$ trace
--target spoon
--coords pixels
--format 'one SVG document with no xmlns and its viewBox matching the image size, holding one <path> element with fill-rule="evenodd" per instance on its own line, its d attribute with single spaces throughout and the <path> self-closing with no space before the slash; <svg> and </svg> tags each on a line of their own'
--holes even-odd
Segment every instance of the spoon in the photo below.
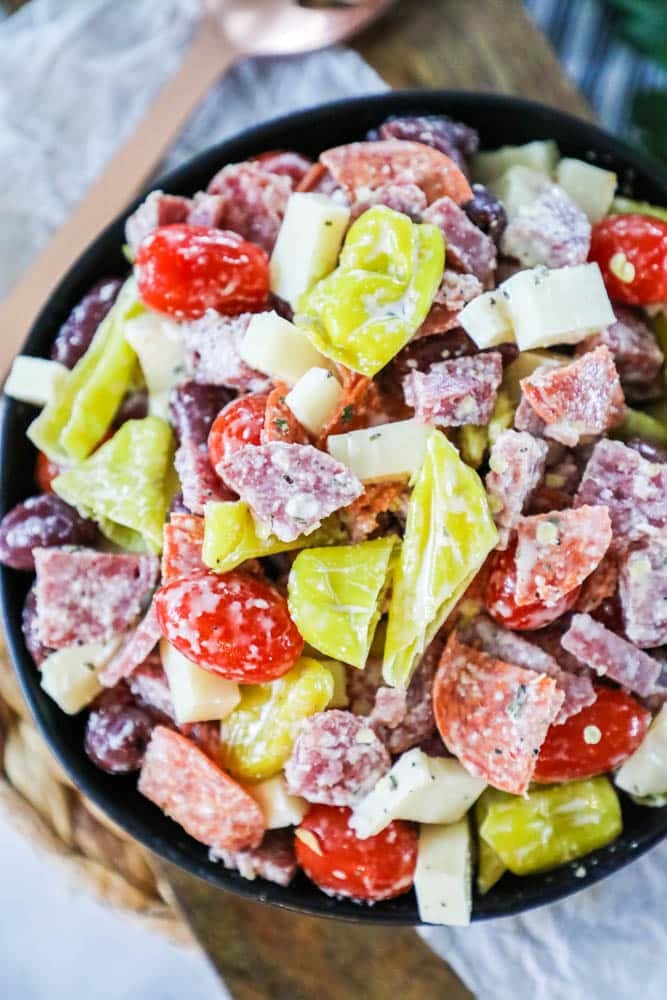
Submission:
<svg viewBox="0 0 667 1000">
<path fill-rule="evenodd" d="M 338 0 L 205 0 L 204 10 L 178 71 L 165 83 L 137 127 L 116 152 L 65 223 L 0 305 L 0 373 L 7 370 L 42 306 L 70 263 L 145 185 L 196 106 L 219 77 L 242 56 L 295 54 L 315 50 L 350 37 L 378 18 L 394 0 L 361 0 L 355 3 Z"/>
</svg>

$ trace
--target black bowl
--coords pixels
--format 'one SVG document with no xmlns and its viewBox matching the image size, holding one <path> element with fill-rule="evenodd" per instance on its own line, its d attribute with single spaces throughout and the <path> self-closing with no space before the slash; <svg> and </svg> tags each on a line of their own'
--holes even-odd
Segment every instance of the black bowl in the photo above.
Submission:
<svg viewBox="0 0 667 1000">
<path fill-rule="evenodd" d="M 555 139 L 564 155 L 584 157 L 616 171 L 624 188 L 638 198 L 667 205 L 667 177 L 660 169 L 623 143 L 590 124 L 554 109 L 510 97 L 467 93 L 411 91 L 344 100 L 297 113 L 257 126 L 200 154 L 156 184 L 168 192 L 190 195 L 203 188 L 219 167 L 270 149 L 289 148 L 316 156 L 322 149 L 359 139 L 389 115 L 413 113 L 446 113 L 479 129 L 484 148 L 548 138 Z M 21 610 L 30 581 L 28 575 L 4 568 L 0 572 L 2 611 L 10 651 L 32 714 L 46 741 L 79 789 L 126 831 L 158 855 L 218 886 L 251 898 L 318 915 L 389 924 L 415 924 L 420 922 L 413 893 L 368 908 L 349 901 L 329 899 L 300 875 L 288 889 L 259 880 L 251 883 L 209 861 L 208 851 L 137 792 L 135 778 L 112 777 L 95 768 L 83 751 L 84 716 L 68 717 L 41 691 L 38 674 L 25 646 L 20 628 Z M 479 920 L 514 914 L 563 897 L 620 869 L 667 836 L 667 809 L 642 809 L 624 798 L 624 832 L 615 843 L 575 863 L 546 874 L 520 879 L 507 874 L 488 894 L 475 900 L 473 918 Z M 75 304 L 100 276 L 128 272 L 122 252 L 124 216 L 113 221 L 71 268 L 40 313 L 24 348 L 27 354 L 47 356 L 58 327 Z M 33 479 L 34 452 L 24 433 L 35 412 L 29 406 L 4 399 L 0 447 L 1 474 L 0 497 L 3 512 L 35 491 Z"/>
</svg>

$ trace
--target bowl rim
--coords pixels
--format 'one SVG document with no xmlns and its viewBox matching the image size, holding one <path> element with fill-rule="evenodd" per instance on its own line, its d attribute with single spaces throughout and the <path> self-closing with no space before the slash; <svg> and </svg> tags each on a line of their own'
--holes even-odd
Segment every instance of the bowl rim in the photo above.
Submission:
<svg viewBox="0 0 667 1000">
<path fill-rule="evenodd" d="M 213 158 L 221 167 L 234 161 L 234 148 L 261 144 L 265 136 L 275 130 L 303 128 L 315 120 L 345 112 L 354 116 L 371 109 L 379 120 L 389 114 L 414 113 L 429 114 L 446 114 L 449 105 L 456 105 L 455 116 L 465 121 L 465 113 L 458 105 L 539 116 L 587 132 L 592 153 L 597 141 L 630 170 L 650 178 L 667 194 L 667 172 L 661 164 L 595 124 L 539 102 L 504 94 L 444 89 L 431 90 L 415 89 L 382 92 L 345 98 L 319 104 L 261 121 L 197 153 L 175 168 L 156 177 L 116 218 L 111 221 L 72 263 L 44 303 L 21 350 L 29 355 L 39 349 L 46 328 L 53 328 L 52 305 L 94 257 L 123 219 L 137 207 L 150 190 L 177 191 L 188 187 L 188 178 Z M 221 889 L 254 900 L 301 913 L 351 921 L 391 925 L 431 925 L 420 922 L 415 903 L 408 912 L 362 906 L 349 900 L 334 900 L 317 891 L 316 903 L 306 905 L 290 887 L 284 888 L 260 879 L 250 882 L 216 864 L 194 858 L 177 843 L 178 836 L 162 836 L 133 814 L 118 793 L 107 795 L 95 787 L 85 765 L 83 747 L 76 751 L 68 746 L 43 709 L 37 675 L 23 642 L 20 621 L 12 612 L 8 595 L 16 572 L 3 567 L 0 571 L 0 612 L 12 664 L 33 719 L 52 752 L 80 790 L 124 830 L 153 853 Z M 667 837 L 667 807 L 663 807 L 664 827 L 647 836 L 630 852 L 605 866 L 588 866 L 584 875 L 563 884 L 547 882 L 539 897 L 506 906 L 488 907 L 471 915 L 474 921 L 512 916 L 564 898 L 615 873 Z M 1 466 L 0 509 L 7 511 L 8 456 L 11 452 L 12 416 L 20 404 L 3 396 L 0 423 L 0 462 Z M 440 108 L 424 110 L 431 104 Z"/>
</svg>

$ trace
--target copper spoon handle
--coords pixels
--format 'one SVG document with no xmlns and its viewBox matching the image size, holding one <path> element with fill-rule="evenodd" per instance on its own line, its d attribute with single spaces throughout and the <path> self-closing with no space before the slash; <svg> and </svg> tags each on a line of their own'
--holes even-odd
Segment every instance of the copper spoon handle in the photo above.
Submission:
<svg viewBox="0 0 667 1000">
<path fill-rule="evenodd" d="M 237 58 L 240 52 L 226 46 L 219 29 L 212 17 L 204 16 L 196 28 L 180 67 L 165 83 L 137 127 L 114 155 L 67 220 L 0 305 L 0 373 L 7 370 L 43 304 L 72 261 L 128 203 L 139 192 L 161 161 L 166 151 L 181 131 L 191 113 L 212 85 Z"/>
</svg>

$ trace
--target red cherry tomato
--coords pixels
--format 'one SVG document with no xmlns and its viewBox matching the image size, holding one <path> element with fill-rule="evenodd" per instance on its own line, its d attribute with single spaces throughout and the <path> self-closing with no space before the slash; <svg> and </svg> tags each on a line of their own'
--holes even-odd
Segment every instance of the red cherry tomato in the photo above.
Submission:
<svg viewBox="0 0 667 1000">
<path fill-rule="evenodd" d="M 237 572 L 220 575 L 199 572 L 187 577 L 176 578 L 160 588 L 155 595 L 155 603 L 160 630 L 166 639 L 191 661 L 229 680 L 247 684 L 269 682 L 285 674 L 296 662 L 301 654 L 304 643 L 289 614 L 287 602 L 281 594 L 261 578 Z"/>
<path fill-rule="evenodd" d="M 615 769 L 634 752 L 643 740 L 651 720 L 651 713 L 633 697 L 620 689 L 596 685 L 597 700 L 560 725 L 552 725 L 540 750 L 533 779 L 541 783 L 565 782 L 576 779 L 585 779 Z"/>
<path fill-rule="evenodd" d="M 140 295 L 146 305 L 179 320 L 199 318 L 210 308 L 229 315 L 261 309 L 266 303 L 269 291 L 268 257 L 262 248 L 243 239 L 236 233 L 198 225 L 176 224 L 157 228 L 143 240 L 135 257 Z"/>
<path fill-rule="evenodd" d="M 413 827 L 404 821 L 394 820 L 380 834 L 361 840 L 347 824 L 351 815 L 350 808 L 321 805 L 312 805 L 296 832 L 295 846 L 297 861 L 308 877 L 324 891 L 358 900 L 380 900 L 392 898 L 409 890 L 413 882 L 417 856 L 417 836 Z"/>
<path fill-rule="evenodd" d="M 221 462 L 227 461 L 234 453 L 249 445 L 260 445 L 265 416 L 268 394 L 253 393 L 239 398 L 226 405 L 216 418 L 209 433 L 208 446 L 210 462 L 214 468 Z"/>
<path fill-rule="evenodd" d="M 624 214 L 605 218 L 593 227 L 592 232 L 589 259 L 599 264 L 610 299 L 633 305 L 645 305 L 667 301 L 667 223 L 653 217 L 634 214 Z"/>
<path fill-rule="evenodd" d="M 576 587 L 551 606 L 538 600 L 522 605 L 516 604 L 516 539 L 505 550 L 496 552 L 492 557 L 490 574 L 486 594 L 486 604 L 488 612 L 498 623 L 509 629 L 516 630 L 536 630 L 549 625 L 572 608 L 578 597 L 582 587 Z"/>
<path fill-rule="evenodd" d="M 37 485 L 42 492 L 47 493 L 53 492 L 52 486 L 52 482 L 63 470 L 55 463 L 50 460 L 41 450 L 37 455 L 34 476 Z"/>
</svg>

